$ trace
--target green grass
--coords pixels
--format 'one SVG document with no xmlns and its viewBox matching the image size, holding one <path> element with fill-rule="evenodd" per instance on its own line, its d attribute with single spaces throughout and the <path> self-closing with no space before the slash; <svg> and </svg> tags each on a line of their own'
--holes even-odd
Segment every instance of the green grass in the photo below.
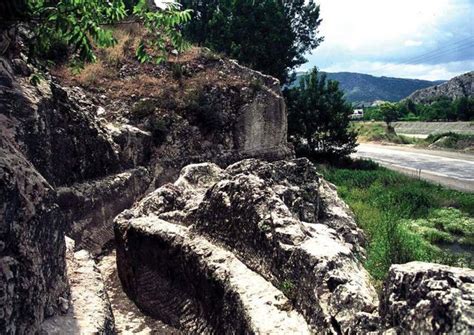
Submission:
<svg viewBox="0 0 474 335">
<path fill-rule="evenodd" d="M 380 122 L 353 122 L 350 127 L 357 132 L 360 141 L 379 142 L 386 142 L 398 144 L 415 144 L 419 141 L 418 139 L 396 134 L 394 131 L 389 131 L 387 127 L 384 123 Z"/>
<path fill-rule="evenodd" d="M 365 231 L 370 241 L 367 250 L 366 267 L 375 279 L 383 280 L 392 264 L 404 263 L 417 260 L 459 266 L 473 266 L 469 255 L 463 256 L 450 254 L 437 246 L 437 243 L 455 243 L 473 245 L 474 217 L 474 195 L 451 190 L 419 180 L 412 179 L 400 174 L 372 164 L 354 164 L 349 168 L 322 167 L 321 171 L 326 179 L 338 186 L 338 193 L 350 206 L 360 227 Z"/>
</svg>

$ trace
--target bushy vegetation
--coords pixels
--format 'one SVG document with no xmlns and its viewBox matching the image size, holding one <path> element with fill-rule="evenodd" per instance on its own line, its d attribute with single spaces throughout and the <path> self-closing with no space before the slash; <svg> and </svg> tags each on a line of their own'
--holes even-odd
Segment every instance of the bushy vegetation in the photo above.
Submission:
<svg viewBox="0 0 474 335">
<path fill-rule="evenodd" d="M 462 134 L 451 132 L 446 133 L 432 134 L 428 136 L 425 140 L 418 141 L 418 145 L 425 146 L 429 146 L 438 148 L 443 149 L 464 150 L 470 151 L 474 150 L 474 135 L 470 134 Z"/>
<path fill-rule="evenodd" d="M 404 263 L 417 260 L 460 266 L 472 265 L 472 255 L 462 256 L 451 254 L 435 244 L 441 242 L 472 244 L 474 209 L 474 195 L 450 190 L 422 181 L 413 179 L 377 166 L 372 163 L 353 164 L 346 168 L 327 167 L 322 169 L 323 176 L 338 186 L 338 193 L 351 207 L 358 223 L 368 236 L 369 242 L 367 259 L 365 264 L 368 270 L 379 281 L 385 277 L 391 264 Z"/>
<path fill-rule="evenodd" d="M 185 27 L 185 35 L 193 42 L 225 54 L 254 69 L 278 78 L 284 83 L 288 80 L 288 71 L 306 62 L 304 55 L 318 46 L 322 40 L 318 35 L 318 28 L 321 22 L 319 6 L 314 1 L 296 0 L 211 0 L 207 1 L 195 0 L 180 0 L 181 4 L 188 9 L 192 9 L 195 17 Z"/>
<path fill-rule="evenodd" d="M 380 106 L 366 108 L 364 112 L 364 120 L 386 121 L 387 114 L 383 107 L 389 105 L 393 107 L 393 113 L 390 114 L 395 118 L 390 120 L 392 122 L 397 120 L 404 121 L 470 121 L 474 120 L 474 98 L 468 98 L 464 97 L 453 100 L 445 97 L 441 97 L 430 104 L 415 104 L 412 100 L 407 100 L 394 104 L 383 104 Z"/>
<path fill-rule="evenodd" d="M 329 159 L 346 156 L 353 152 L 356 146 L 356 134 L 349 128 L 352 108 L 343 98 L 343 92 L 339 89 L 338 82 L 329 80 L 315 68 L 310 74 L 301 80 L 300 86 L 285 90 L 288 110 L 288 133 L 290 141 L 294 143 L 298 155 L 315 158 Z"/>
<path fill-rule="evenodd" d="M 357 133 L 358 140 L 361 142 L 388 142 L 396 144 L 414 144 L 420 142 L 418 139 L 410 138 L 411 137 L 396 134 L 395 130 L 393 128 L 389 129 L 387 125 L 383 123 L 379 122 L 354 122 L 350 124 L 352 130 Z"/>
</svg>

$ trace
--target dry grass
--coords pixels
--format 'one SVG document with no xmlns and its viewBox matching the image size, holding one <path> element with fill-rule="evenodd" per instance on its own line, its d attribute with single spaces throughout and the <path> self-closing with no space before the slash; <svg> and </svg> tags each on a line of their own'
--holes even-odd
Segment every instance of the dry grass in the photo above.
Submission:
<svg viewBox="0 0 474 335">
<path fill-rule="evenodd" d="M 249 85 L 248 80 L 231 71 L 227 70 L 225 62 L 218 61 L 222 58 L 207 49 L 193 47 L 178 56 L 170 54 L 167 62 L 158 65 L 154 64 L 140 64 L 135 55 L 135 51 L 144 33 L 138 24 L 114 26 L 114 36 L 117 40 L 117 44 L 113 47 L 97 51 L 98 62 L 86 65 L 80 73 L 75 74 L 66 66 L 59 67 L 52 71 L 52 74 L 59 78 L 66 86 L 80 86 L 93 91 L 106 92 L 107 97 L 123 103 L 116 106 L 132 105 L 139 99 L 153 99 L 157 101 L 158 109 L 164 112 L 186 110 L 186 107 L 194 101 L 201 91 L 205 90 L 207 86 L 220 87 L 237 91 L 241 88 Z"/>
<path fill-rule="evenodd" d="M 130 24 L 128 25 L 122 25 L 118 27 L 114 28 L 113 34 L 118 43 L 114 46 L 109 48 L 103 49 L 103 55 L 102 57 L 108 65 L 115 66 L 119 66 L 124 63 L 133 52 L 138 46 L 141 35 L 138 24 Z"/>
</svg>

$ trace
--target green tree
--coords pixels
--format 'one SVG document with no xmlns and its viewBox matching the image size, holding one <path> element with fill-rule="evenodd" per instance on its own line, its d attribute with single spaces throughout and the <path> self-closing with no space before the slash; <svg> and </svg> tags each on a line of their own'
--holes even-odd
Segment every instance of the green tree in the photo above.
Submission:
<svg viewBox="0 0 474 335">
<path fill-rule="evenodd" d="M 387 124 L 387 127 L 389 131 L 394 131 L 393 126 L 392 128 L 391 123 L 397 121 L 400 115 L 399 107 L 396 104 L 387 102 L 387 103 L 382 104 L 380 107 L 380 111 L 383 117 L 384 122 Z"/>
<path fill-rule="evenodd" d="M 457 118 L 461 121 L 469 121 L 474 120 L 474 98 L 461 97 L 461 98 L 455 100 L 454 103 L 454 107 Z"/>
<path fill-rule="evenodd" d="M 77 64 L 96 61 L 95 49 L 113 46 L 116 42 L 109 27 L 125 18 L 129 13 L 124 0 L 6 0 L 2 5 L 2 9 L 8 10 L 9 14 L 15 19 L 24 18 L 36 23 L 32 40 L 32 54 L 36 56 L 44 56 L 59 43 L 67 46 Z M 133 5 L 133 12 L 135 19 L 142 23 L 148 31 L 147 39 L 142 41 L 137 51 L 138 58 L 142 61 L 160 61 L 164 59 L 166 43 L 181 51 L 186 45 L 179 29 L 181 25 L 190 20 L 191 16 L 191 10 L 181 11 L 175 4 L 157 11 L 150 9 L 147 0 L 126 0 L 128 8 Z"/>
<path fill-rule="evenodd" d="M 356 134 L 349 129 L 352 106 L 345 101 L 343 97 L 344 93 L 340 90 L 338 81 L 326 80 L 326 74 L 320 74 L 315 67 L 308 75 L 302 78 L 299 87 L 285 90 L 285 95 L 287 99 L 288 113 L 288 126 L 289 138 L 294 144 L 299 155 L 322 158 L 336 158 L 345 156 L 353 152 L 356 146 Z"/>
<path fill-rule="evenodd" d="M 185 35 L 198 44 L 204 45 L 218 52 L 222 52 L 248 66 L 278 78 L 283 82 L 287 82 L 289 71 L 306 62 L 303 55 L 317 47 L 323 39 L 318 36 L 318 28 L 321 22 L 319 6 L 312 0 L 213 0 L 209 1 L 193 0 L 180 0 L 184 7 L 192 9 L 195 13 L 195 19 L 185 27 Z"/>
</svg>

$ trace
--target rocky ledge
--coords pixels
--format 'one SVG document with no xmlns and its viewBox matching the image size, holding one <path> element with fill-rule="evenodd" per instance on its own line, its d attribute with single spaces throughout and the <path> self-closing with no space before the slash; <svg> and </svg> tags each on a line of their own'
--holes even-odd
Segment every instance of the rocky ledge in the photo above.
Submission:
<svg viewBox="0 0 474 335">
<path fill-rule="evenodd" d="M 350 331 L 360 326 L 360 322 L 377 309 L 378 299 L 369 277 L 356 256 L 363 257 L 363 239 L 346 206 L 335 198 L 331 187 L 319 177 L 313 165 L 305 159 L 269 163 L 251 159 L 234 164 L 224 170 L 211 163 L 192 165 L 184 168 L 179 179 L 173 184 L 167 184 L 146 197 L 131 210 L 125 212 L 116 219 L 117 258 L 119 274 L 125 290 L 141 309 L 185 331 L 222 332 L 225 328 L 245 333 L 305 333 L 331 330 L 336 333 Z"/>
<path fill-rule="evenodd" d="M 347 206 L 338 198 L 332 186 L 320 178 L 314 166 L 305 158 L 271 163 L 251 159 L 242 161 L 223 169 L 212 163 L 189 165 L 183 169 L 178 180 L 158 189 L 117 217 L 115 223 L 118 272 L 125 291 L 143 312 L 185 332 L 212 333 L 322 333 L 347 334 L 389 331 L 456 332 L 465 333 L 473 329 L 473 317 L 468 313 L 460 314 L 462 310 L 472 306 L 474 271 L 414 263 L 393 267 L 386 283 L 381 304 L 372 283 L 361 262 L 364 257 L 364 237 L 356 225 Z M 441 292 L 442 287 L 449 288 L 449 292 Z"/>
<path fill-rule="evenodd" d="M 394 327 L 399 332 L 411 333 L 462 334 L 472 334 L 474 330 L 474 271 L 469 269 L 463 269 L 429 263 L 413 262 L 408 264 L 392 266 L 385 284 L 380 309 L 381 314 L 384 318 L 387 327 Z"/>
</svg>

